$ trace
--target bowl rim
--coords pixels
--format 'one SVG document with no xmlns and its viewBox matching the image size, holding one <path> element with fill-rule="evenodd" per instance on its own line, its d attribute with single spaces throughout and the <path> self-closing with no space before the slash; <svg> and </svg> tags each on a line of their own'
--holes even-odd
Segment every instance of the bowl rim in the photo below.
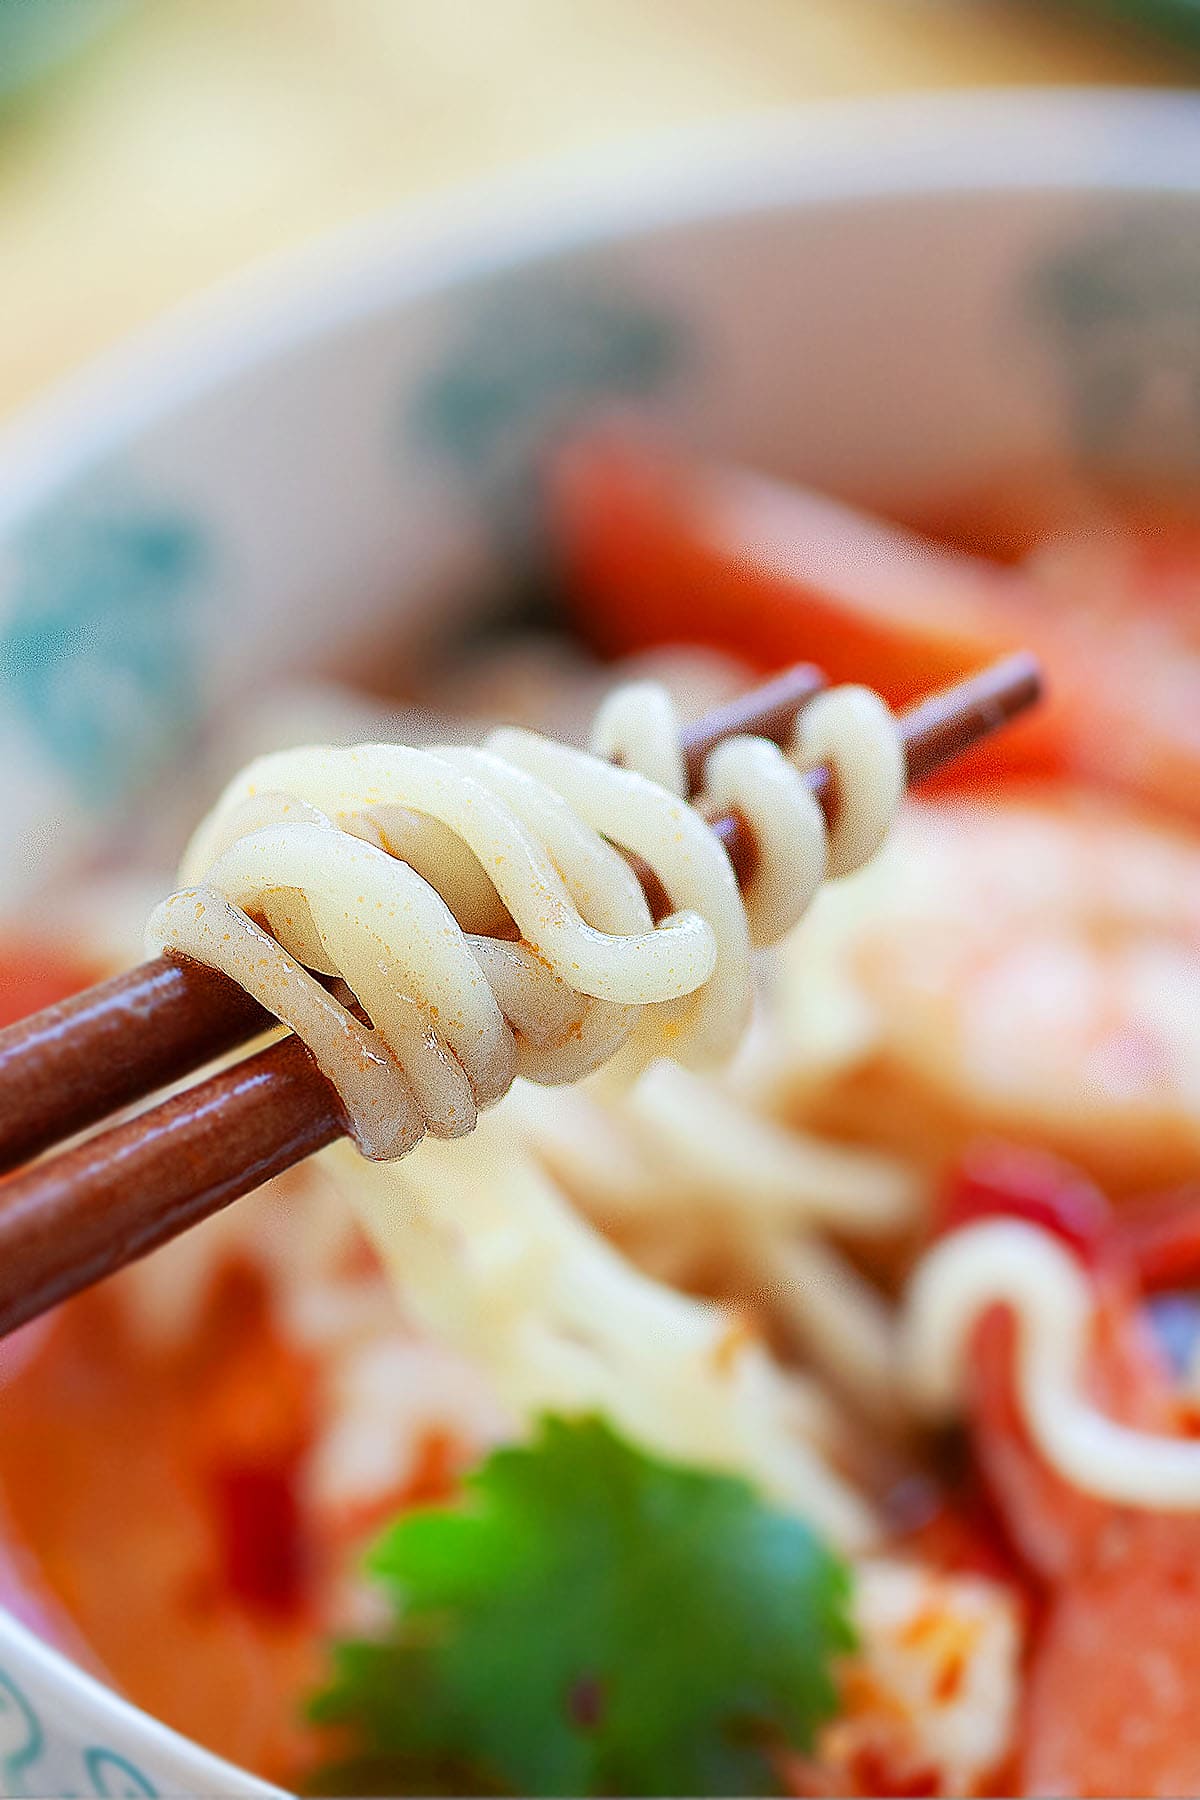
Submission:
<svg viewBox="0 0 1200 1800">
<path fill-rule="evenodd" d="M 105 1732 L 119 1733 L 118 1755 L 131 1750 L 135 1755 L 155 1758 L 159 1766 L 171 1765 L 190 1782 L 198 1783 L 197 1792 L 209 1796 L 278 1796 L 287 1800 L 285 1791 L 208 1750 L 135 1705 L 39 1637 L 8 1610 L 0 1608 L 0 1651 L 10 1658 L 21 1677 L 33 1676 L 42 1688 L 69 1697 L 75 1706 L 91 1711 Z M 168 1791 L 185 1792 L 181 1787 Z"/>
<path fill-rule="evenodd" d="M 1047 89 L 1011 87 L 826 101 L 646 132 L 535 162 L 376 213 L 261 260 L 176 304 L 70 372 L 0 425 L 0 534 L 100 456 L 222 385 L 235 383 L 262 362 L 436 293 L 456 289 L 552 253 L 627 241 L 663 228 L 770 211 L 844 206 L 872 199 L 993 192 L 1200 193 L 1200 91 L 1122 87 Z M 211 1793 L 279 1795 L 281 1790 L 199 1746 L 123 1698 L 0 1608 L 0 1640 L 41 1682 L 85 1707 L 138 1753 L 157 1754 Z"/>
<path fill-rule="evenodd" d="M 270 359 L 361 324 L 389 309 L 520 267 L 547 255 L 636 239 L 664 228 L 781 209 L 845 205 L 876 199 L 991 192 L 1194 193 L 1200 190 L 1200 91 L 1128 87 L 1010 88 L 932 91 L 823 101 L 641 132 L 558 156 L 551 155 L 365 216 L 220 277 L 93 355 L 0 423 L 0 535 L 98 457 Z"/>
</svg>

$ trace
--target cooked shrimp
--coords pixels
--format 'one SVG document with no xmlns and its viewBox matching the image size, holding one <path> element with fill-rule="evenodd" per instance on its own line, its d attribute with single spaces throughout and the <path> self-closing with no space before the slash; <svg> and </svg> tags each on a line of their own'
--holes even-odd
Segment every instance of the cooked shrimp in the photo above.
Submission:
<svg viewBox="0 0 1200 1800">
<path fill-rule="evenodd" d="M 1120 805 L 1058 789 L 1045 789 L 1002 803 L 913 803 L 879 865 L 824 897 L 782 958 L 775 1101 L 796 1120 L 935 1162 L 982 1129 L 1053 1148 L 1089 1168 L 1116 1190 L 1194 1175 L 1200 1158 L 1200 847 Z"/>
</svg>

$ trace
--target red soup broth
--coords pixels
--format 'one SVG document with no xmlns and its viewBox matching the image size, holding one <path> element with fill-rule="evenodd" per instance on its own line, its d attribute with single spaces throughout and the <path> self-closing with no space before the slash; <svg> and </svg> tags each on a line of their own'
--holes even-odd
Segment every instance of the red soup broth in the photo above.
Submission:
<svg viewBox="0 0 1200 1800">
<path fill-rule="evenodd" d="M 112 1284 L 69 1302 L 20 1347 L 20 1362 L 0 1387 L 0 1506 L 12 1544 L 4 1560 L 16 1610 L 148 1712 L 219 1753 L 278 1780 L 294 1779 L 315 1748 L 302 1719 L 301 1698 L 319 1679 L 322 1600 L 330 1561 L 303 1518 L 294 1477 L 316 1426 L 316 1368 L 273 1329 L 264 1283 L 252 1269 L 231 1262 L 218 1277 L 201 1319 L 183 1347 L 155 1348 L 131 1328 Z"/>
</svg>

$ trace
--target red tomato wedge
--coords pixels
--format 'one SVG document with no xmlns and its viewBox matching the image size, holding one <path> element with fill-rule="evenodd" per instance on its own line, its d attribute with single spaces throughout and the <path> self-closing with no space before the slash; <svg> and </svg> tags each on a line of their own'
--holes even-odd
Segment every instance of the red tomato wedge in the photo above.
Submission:
<svg viewBox="0 0 1200 1800">
<path fill-rule="evenodd" d="M 888 680 L 891 697 L 907 701 L 938 680 L 947 680 L 1014 645 L 995 613 L 1022 578 L 979 559 L 968 558 L 821 495 L 731 468 L 687 466 L 618 439 L 600 438 L 573 445 L 563 456 L 554 478 L 558 518 L 582 619 L 599 647 L 613 652 L 690 637 L 711 641 L 766 669 L 798 657 L 797 642 L 836 679 L 850 679 L 866 665 Z"/>
<path fill-rule="evenodd" d="M 736 655 L 758 669 L 774 670 L 796 660 L 813 660 L 835 681 L 865 681 L 899 707 L 1024 644 L 1027 633 L 1013 614 L 1029 587 L 1022 573 L 966 556 L 820 495 L 737 470 L 680 464 L 641 444 L 601 435 L 569 446 L 553 474 L 553 511 L 569 589 L 581 631 L 603 654 L 616 655 L 671 643 L 698 642 Z M 1057 766 L 1043 716 L 1003 735 L 989 750 L 989 766 L 1043 769 Z"/>
<path fill-rule="evenodd" d="M 1027 1678 L 1020 1774 L 1021 1791 L 1036 1794 L 1171 1796 L 1200 1792 L 1200 1630 L 1200 1518 L 1119 1508 L 1074 1490 L 1043 1462 L 1024 1432 L 1012 1390 L 1012 1321 L 999 1311 L 986 1318 L 976 1339 L 974 1366 L 974 1440 L 985 1479 L 1012 1538 L 1045 1584 L 1046 1601 L 1036 1623 Z M 1151 1431 L 1170 1431 L 1175 1412 L 1170 1383 L 1126 1292 L 1104 1276 L 1092 1375 L 1095 1398 L 1112 1415 Z"/>
<path fill-rule="evenodd" d="M 549 479 L 552 523 L 572 604 L 581 632 L 607 656 L 684 641 L 714 646 L 767 671 L 804 658 L 822 664 L 834 681 L 865 681 L 899 707 L 1015 648 L 1033 649 L 1049 672 L 1046 704 L 955 766 L 956 782 L 995 772 L 1077 773 L 1200 818 L 1200 532 L 1158 520 L 1152 528 L 1106 525 L 1013 568 L 963 553 L 812 492 L 735 469 L 687 464 L 643 442 L 607 432 L 573 442 L 562 451 Z"/>
</svg>

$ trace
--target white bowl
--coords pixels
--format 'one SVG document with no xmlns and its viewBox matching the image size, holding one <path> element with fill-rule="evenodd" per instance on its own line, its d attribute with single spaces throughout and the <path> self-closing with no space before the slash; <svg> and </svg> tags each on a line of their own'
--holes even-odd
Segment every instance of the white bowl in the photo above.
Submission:
<svg viewBox="0 0 1200 1800">
<path fill-rule="evenodd" d="M 154 775 L 166 780 L 209 707 L 272 672 L 312 665 L 371 632 L 418 638 L 484 610 L 529 547 L 519 531 L 530 452 L 570 415 L 616 395 L 637 402 L 693 444 L 904 512 L 1010 469 L 1099 465 L 1158 477 L 1200 474 L 1200 234 L 1200 102 L 1188 96 L 1008 93 L 842 106 L 678 136 L 478 190 L 468 199 L 373 224 L 189 309 L 77 380 L 9 431 L 0 446 L 0 846 L 9 900 L 98 837 Z M 9 1793 L 271 1793 L 165 1731 L 0 1616 L 0 1790 Z"/>
</svg>

